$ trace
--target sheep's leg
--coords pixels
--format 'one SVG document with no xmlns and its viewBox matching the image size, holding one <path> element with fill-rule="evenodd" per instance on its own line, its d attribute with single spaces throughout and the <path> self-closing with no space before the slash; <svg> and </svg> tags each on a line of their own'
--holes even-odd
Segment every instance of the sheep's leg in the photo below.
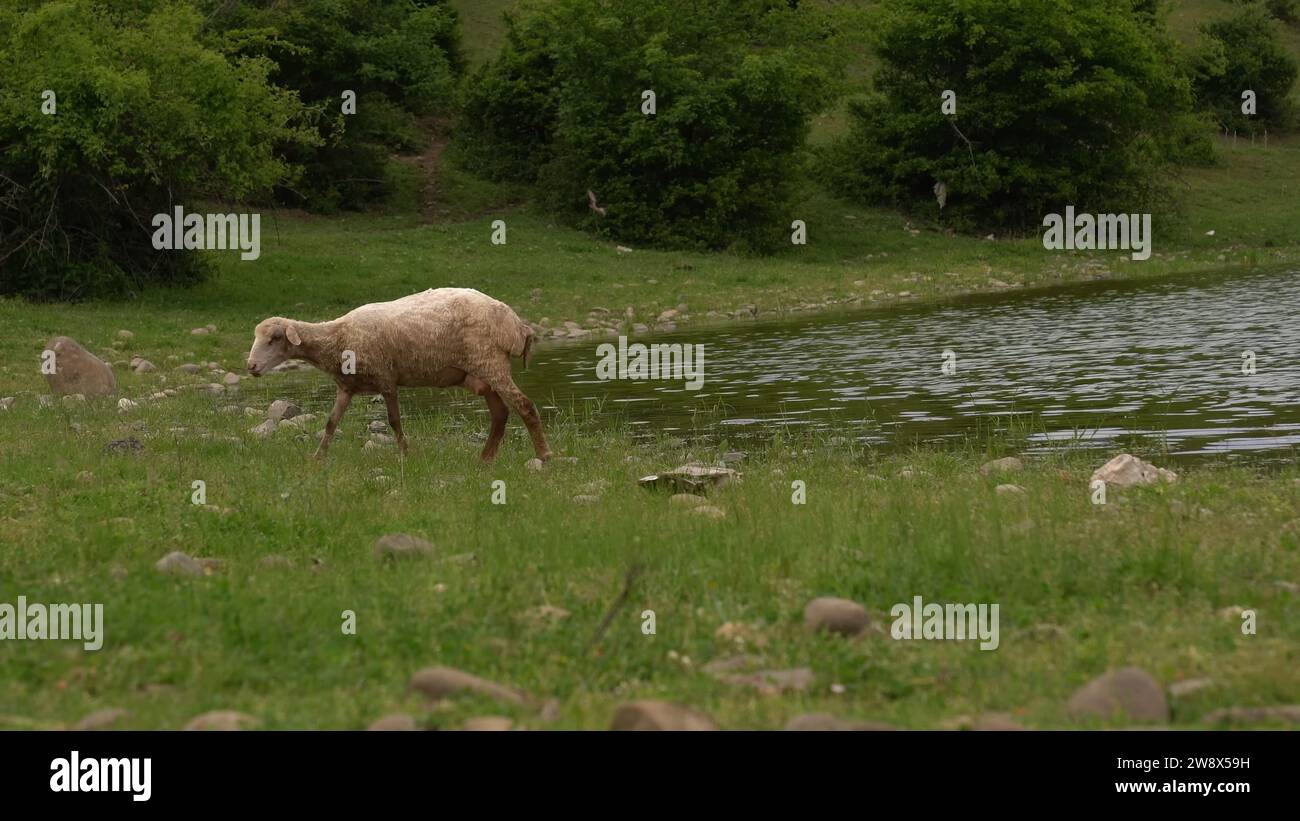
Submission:
<svg viewBox="0 0 1300 821">
<path fill-rule="evenodd" d="M 543 460 L 549 459 L 552 455 L 543 432 L 538 412 L 533 402 L 522 392 L 507 374 L 490 382 L 491 387 L 522 419 L 532 439 L 537 457 Z"/>
<path fill-rule="evenodd" d="M 330 443 L 340 421 L 350 404 L 352 397 L 350 393 L 341 388 L 337 392 L 335 404 L 326 425 L 325 433 L 315 454 L 315 458 L 319 459 L 324 458 L 328 451 Z"/>
<path fill-rule="evenodd" d="M 484 395 L 490 412 L 491 424 L 489 437 L 480 457 L 483 462 L 490 462 L 494 460 L 504 435 L 509 412 L 507 407 L 498 394 L 490 390 Z"/>
<path fill-rule="evenodd" d="M 400 454 L 404 456 L 408 450 L 408 445 L 401 428 L 399 403 L 396 391 L 382 394 L 386 404 L 389 425 L 393 431 L 398 445 Z"/>
</svg>

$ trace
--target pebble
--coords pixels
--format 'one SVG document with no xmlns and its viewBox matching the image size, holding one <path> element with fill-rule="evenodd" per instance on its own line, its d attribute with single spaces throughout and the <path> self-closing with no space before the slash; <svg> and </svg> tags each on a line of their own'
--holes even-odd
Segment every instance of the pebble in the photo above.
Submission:
<svg viewBox="0 0 1300 821">
<path fill-rule="evenodd" d="M 71 728 L 77 731 L 96 731 L 113 729 L 131 715 L 128 711 L 118 708 L 107 708 L 90 713 Z"/>
<path fill-rule="evenodd" d="M 206 712 L 196 717 L 185 725 L 184 730 L 191 731 L 237 731 L 256 727 L 260 722 L 252 716 L 234 711 L 224 710 Z"/>
<path fill-rule="evenodd" d="M 718 729 L 710 717 L 703 713 L 681 705 L 667 702 L 651 700 L 643 700 L 623 704 L 616 709 L 611 725 L 610 730 L 657 731 L 709 731 Z"/>
<path fill-rule="evenodd" d="M 432 544 L 424 539 L 403 533 L 384 534 L 373 544 L 373 552 L 377 559 L 394 559 L 429 556 L 435 551 Z"/>
<path fill-rule="evenodd" d="M 204 574 L 203 565 L 187 554 L 181 551 L 173 551 L 155 563 L 155 567 L 158 571 L 169 574 L 178 575 L 200 576 Z"/>
<path fill-rule="evenodd" d="M 1137 667 L 1128 667 L 1110 671 L 1092 680 L 1076 691 L 1067 704 L 1067 710 L 1075 719 L 1091 717 L 1103 719 L 1113 718 L 1116 713 L 1122 713 L 1132 722 L 1167 722 L 1171 716 L 1163 688 L 1150 674 Z"/>
<path fill-rule="evenodd" d="M 498 701 L 523 705 L 525 699 L 521 693 L 512 689 L 459 670 L 440 666 L 422 669 L 413 675 L 409 683 L 409 688 L 420 692 L 432 699 L 442 699 L 468 692 L 489 697 Z"/>
</svg>

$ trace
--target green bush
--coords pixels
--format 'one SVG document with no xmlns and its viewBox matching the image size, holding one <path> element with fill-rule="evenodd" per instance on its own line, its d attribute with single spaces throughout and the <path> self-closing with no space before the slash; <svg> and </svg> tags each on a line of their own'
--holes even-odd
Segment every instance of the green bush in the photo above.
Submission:
<svg viewBox="0 0 1300 821">
<path fill-rule="evenodd" d="M 1295 22 L 1300 19 L 1300 0 L 1262 0 L 1262 4 L 1269 14 L 1281 21 L 1288 22 Z M 1260 2 L 1260 0 L 1235 0 L 1237 4 L 1253 5 Z"/>
<path fill-rule="evenodd" d="M 664 246 L 771 248 L 790 230 L 789 189 L 812 115 L 828 106 L 836 96 L 845 53 L 828 17 L 809 4 L 794 9 L 783 0 L 748 0 L 699 4 L 682 0 L 557 0 L 532 6 L 509 23 L 508 38 L 499 57 L 477 73 L 467 87 L 457 143 L 469 167 L 494 178 L 537 183 L 546 204 L 600 234 L 625 241 Z M 643 91 L 655 92 L 655 114 L 643 114 Z M 595 192 L 604 217 L 589 209 L 587 190 Z"/>
<path fill-rule="evenodd" d="M 1287 128 L 1294 124 L 1294 111 L 1289 95 L 1297 75 L 1297 64 L 1289 55 L 1280 40 L 1277 23 L 1258 5 L 1250 5 L 1230 18 L 1202 25 L 1202 40 L 1192 58 L 1193 85 L 1198 104 L 1211 113 L 1223 130 L 1251 132 L 1267 128 L 1275 130 Z M 1256 93 L 1256 114 L 1250 117 L 1242 113 L 1242 92 L 1250 89 Z"/>
<path fill-rule="evenodd" d="M 288 160 L 304 168 L 300 184 L 276 191 L 279 202 L 315 210 L 358 209 L 389 198 L 394 191 L 387 170 L 391 151 L 416 149 L 424 138 L 416 125 L 416 117 L 448 114 L 454 101 L 456 80 L 463 67 L 457 12 L 444 2 L 414 2 L 410 0 L 301 0 L 292 4 L 267 0 L 203 0 L 209 11 L 208 38 L 229 55 L 264 57 L 276 63 L 275 82 L 295 91 L 309 108 L 313 124 L 321 138 L 320 146 L 300 146 L 288 153 Z M 348 89 L 357 95 L 356 114 L 343 114 L 342 95 Z"/>
<path fill-rule="evenodd" d="M 150 283 L 188 281 L 202 275 L 201 258 L 191 252 L 153 249 L 151 218 L 181 204 L 188 212 L 207 199 L 235 200 L 263 191 L 288 178 L 291 170 L 274 146 L 308 143 L 313 137 L 296 126 L 302 108 L 292 94 L 269 84 L 270 64 L 259 60 L 232 61 L 198 42 L 201 15 L 185 4 L 160 4 L 135 14 L 117 14 L 93 0 L 11 0 L 0 12 L 0 180 L 0 294 L 20 293 L 39 298 L 68 298 L 138 290 Z M 44 91 L 54 91 L 55 113 L 43 112 Z"/>
<path fill-rule="evenodd" d="M 1119 0 L 966 0 L 938 3 L 928 0 L 886 0 L 876 21 L 874 44 L 882 65 L 876 76 L 874 93 L 852 105 L 850 133 L 822 154 L 823 174 L 840 193 L 868 203 L 887 205 L 964 230 L 1036 230 L 1044 215 L 1070 204 L 1086 210 L 1128 212 L 1147 209 L 1159 199 L 1161 170 L 1170 160 L 1205 159 L 1210 151 L 1207 126 L 1192 114 L 1189 84 L 1153 4 Z M 944 91 L 956 92 L 956 115 L 940 110 Z M 946 204 L 941 211 L 935 193 L 940 182 L 946 190 Z"/>
</svg>

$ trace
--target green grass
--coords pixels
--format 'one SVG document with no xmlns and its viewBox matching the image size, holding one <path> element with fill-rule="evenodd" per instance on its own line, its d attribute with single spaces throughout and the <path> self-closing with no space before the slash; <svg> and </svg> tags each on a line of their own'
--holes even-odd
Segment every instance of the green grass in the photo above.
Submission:
<svg viewBox="0 0 1300 821">
<path fill-rule="evenodd" d="M 529 727 L 606 727 L 617 702 L 662 697 L 694 704 L 730 728 L 778 727 L 798 712 L 823 711 L 915 728 L 936 727 L 959 716 L 1003 711 L 1030 727 L 1075 726 L 1062 707 L 1073 689 L 1107 668 L 1137 664 L 1166 682 L 1211 676 L 1218 686 L 1174 703 L 1174 726 L 1193 727 L 1216 706 L 1300 702 L 1294 671 L 1300 639 L 1300 600 L 1274 583 L 1299 580 L 1300 470 L 1265 476 L 1245 468 L 1193 469 L 1171 486 L 1113 491 L 1104 507 L 1091 504 L 1086 480 L 1098 457 L 1056 456 L 1008 479 L 985 478 L 975 468 L 1002 444 L 888 457 L 814 441 L 778 442 L 743 463 L 744 481 L 713 494 L 726 520 L 706 521 L 637 486 L 636 477 L 713 454 L 663 443 L 638 447 L 596 420 L 554 420 L 553 443 L 577 464 L 552 463 L 540 474 L 525 470 L 526 439 L 514 424 L 497 465 L 476 464 L 478 420 L 447 413 L 412 421 L 412 457 L 400 462 L 391 448 L 361 451 L 362 424 L 377 406 L 358 405 L 323 466 L 308 459 L 315 437 L 283 431 L 264 443 L 245 433 L 252 420 L 218 412 L 219 400 L 184 393 L 125 416 L 110 408 L 23 405 L 6 414 L 0 492 L 0 601 L 103 602 L 105 648 L 88 654 L 72 643 L 3 642 L 0 727 L 57 727 L 109 705 L 130 710 L 129 727 L 168 729 L 207 709 L 241 709 L 273 728 L 355 728 L 389 712 L 409 712 L 428 726 L 456 727 L 467 716 L 503 712 Z M 887 635 L 890 607 L 920 594 L 927 602 L 999 603 L 1001 647 L 984 653 L 968 642 L 896 642 Z M 466 699 L 434 708 L 404 689 L 412 672 L 434 664 L 460 668 L 559 702 L 558 718 L 548 726 L 535 710 Z M 709 661 L 742 652 L 760 654 L 769 668 L 810 667 L 817 677 L 809 693 L 766 697 L 715 680 L 698 669 Z M 851 640 L 806 634 L 800 619 L 805 602 L 823 594 L 861 601 L 885 632 Z M 387 567 L 370 553 L 373 540 L 389 531 L 421 534 L 436 545 L 435 557 Z M 162 576 L 151 565 L 172 549 L 223 560 L 224 567 L 201 579 Z M 644 568 L 626 605 L 596 648 L 585 646 L 635 563 Z M 1231 605 L 1257 609 L 1260 631 L 1251 637 L 1218 611 Z M 145 443 L 140 455 L 105 454 L 104 442 L 132 434 Z M 550 626 L 533 624 L 526 612 L 546 604 L 571 613 Z M 196 478 L 225 515 L 190 503 Z M 295 567 L 267 570 L 258 561 L 271 553 L 289 556 Z M 998 481 L 1018 482 L 1025 497 L 998 496 Z M 641 634 L 641 612 L 655 610 L 657 634 Z M 791 504 L 792 481 L 806 481 L 807 504 Z M 345 609 L 356 612 L 357 635 L 340 630 Z M 496 479 L 506 482 L 506 505 L 490 503 Z M 599 495 L 595 505 L 572 502 L 577 494 Z M 727 622 L 743 641 L 716 635 Z"/>
</svg>

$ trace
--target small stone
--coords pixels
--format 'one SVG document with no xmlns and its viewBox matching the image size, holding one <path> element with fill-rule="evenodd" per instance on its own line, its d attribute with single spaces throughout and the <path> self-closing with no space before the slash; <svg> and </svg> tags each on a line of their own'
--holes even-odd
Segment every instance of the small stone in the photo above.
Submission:
<svg viewBox="0 0 1300 821">
<path fill-rule="evenodd" d="M 610 730 L 653 731 L 709 731 L 718 729 L 710 717 L 703 713 L 681 705 L 666 702 L 650 700 L 642 700 L 621 705 L 616 711 L 611 724 Z"/>
<path fill-rule="evenodd" d="M 139 407 L 139 403 L 133 400 L 126 398 L 120 398 L 117 404 L 119 411 L 120 412 L 124 413 L 132 411 Z"/>
<path fill-rule="evenodd" d="M 92 712 L 72 727 L 73 730 L 82 731 L 97 731 L 114 729 L 131 714 L 127 711 L 119 708 L 108 708 Z"/>
<path fill-rule="evenodd" d="M 441 699 L 458 695 L 468 692 L 485 696 L 499 701 L 516 704 L 524 704 L 523 695 L 519 692 L 504 686 L 456 669 L 444 667 L 431 667 L 420 670 L 411 677 L 409 688 L 420 692 L 432 699 Z"/>
<path fill-rule="evenodd" d="M 1233 707 L 1215 710 L 1204 717 L 1203 722 L 1207 724 L 1233 723 L 1242 724 L 1279 723 L 1300 724 L 1300 705 L 1286 705 L 1282 706 L 1254 707 Z"/>
<path fill-rule="evenodd" d="M 368 430 L 373 433 L 386 433 L 388 430 L 388 426 L 385 422 L 378 420 L 373 420 L 368 425 Z"/>
<path fill-rule="evenodd" d="M 193 363 L 186 363 L 177 367 L 176 370 L 189 374 L 197 374 L 200 370 L 200 366 Z"/>
<path fill-rule="evenodd" d="M 418 728 L 414 719 L 408 714 L 391 714 L 382 717 L 373 722 L 367 727 L 367 731 L 416 731 Z"/>
<path fill-rule="evenodd" d="M 267 419 L 278 423 L 281 419 L 290 419 L 302 412 L 298 406 L 286 400 L 281 399 L 273 401 L 267 410 Z"/>
<path fill-rule="evenodd" d="M 1017 472 L 1023 469 L 1023 462 L 1018 458 L 1012 456 L 990 461 L 981 466 L 980 472 L 985 475 L 989 475 L 996 472 L 998 473 Z"/>
<path fill-rule="evenodd" d="M 600 502 L 600 497 L 596 495 L 582 494 L 584 495 L 575 495 L 572 500 L 576 503 L 581 504 L 595 504 Z"/>
<path fill-rule="evenodd" d="M 893 726 L 888 724 L 876 722 L 858 722 L 848 721 L 829 714 L 821 713 L 815 713 L 796 716 L 788 721 L 784 729 L 790 731 L 887 731 L 898 730 Z"/>
<path fill-rule="evenodd" d="M 238 374 L 232 373 L 226 373 L 223 378 L 223 383 L 228 386 L 238 385 L 242 379 Z"/>
<path fill-rule="evenodd" d="M 758 667 L 763 664 L 763 657 L 749 654 L 744 654 L 712 660 L 701 667 L 702 671 L 711 675 L 720 675 Z"/>
<path fill-rule="evenodd" d="M 0 410 L 8 411 L 13 407 L 16 401 L 16 397 L 4 397 L 0 399 Z"/>
<path fill-rule="evenodd" d="M 870 619 L 865 609 L 857 603 L 847 599 L 831 597 L 820 597 L 809 602 L 804 611 L 804 620 L 807 628 L 815 632 L 823 630 L 839 635 L 854 636 L 864 631 L 870 623 Z"/>
<path fill-rule="evenodd" d="M 814 674 L 810 668 L 803 667 L 789 670 L 762 670 L 754 673 L 730 675 L 721 678 L 722 682 L 733 685 L 754 687 L 762 695 L 777 695 L 788 692 L 806 692 L 814 680 Z"/>
<path fill-rule="evenodd" d="M 1152 676 L 1139 668 L 1129 667 L 1110 671 L 1094 679 L 1076 691 L 1067 704 L 1067 711 L 1075 718 L 1093 717 L 1103 719 L 1111 719 L 1118 713 L 1124 714 L 1129 721 L 1144 722 L 1168 722 L 1170 714 L 1164 690 Z"/>
<path fill-rule="evenodd" d="M 1022 495 L 1025 493 L 1025 489 L 1020 486 L 1012 484 L 1001 484 L 996 486 L 995 490 L 998 495 Z"/>
<path fill-rule="evenodd" d="M 129 340 L 134 338 L 134 333 L 129 330 L 122 329 L 117 332 L 117 336 L 122 339 Z"/>
<path fill-rule="evenodd" d="M 210 331 L 206 328 L 193 328 L 190 333 L 197 336 L 210 334 Z"/>
<path fill-rule="evenodd" d="M 181 551 L 173 551 L 155 563 L 155 568 L 161 572 L 174 575 L 204 576 L 204 566 L 187 554 Z"/>
<path fill-rule="evenodd" d="M 185 725 L 184 730 L 191 731 L 237 731 L 256 727 L 260 722 L 252 716 L 234 711 L 220 710 L 205 713 L 195 717 Z"/>
<path fill-rule="evenodd" d="M 511 718 L 500 716 L 481 716 L 467 719 L 462 725 L 462 729 L 466 731 L 510 731 L 513 727 L 513 722 Z"/>
<path fill-rule="evenodd" d="M 395 559 L 430 556 L 435 550 L 431 543 L 423 539 L 403 533 L 395 533 L 382 536 L 374 542 L 373 551 L 377 559 Z"/>
<path fill-rule="evenodd" d="M 271 419 L 266 419 L 258 425 L 249 429 L 249 433 L 262 438 L 267 438 L 273 435 L 277 431 L 277 422 Z"/>
<path fill-rule="evenodd" d="M 527 461 L 525 464 L 527 470 L 536 472 L 544 469 L 544 462 L 538 458 L 534 458 Z"/>
</svg>

